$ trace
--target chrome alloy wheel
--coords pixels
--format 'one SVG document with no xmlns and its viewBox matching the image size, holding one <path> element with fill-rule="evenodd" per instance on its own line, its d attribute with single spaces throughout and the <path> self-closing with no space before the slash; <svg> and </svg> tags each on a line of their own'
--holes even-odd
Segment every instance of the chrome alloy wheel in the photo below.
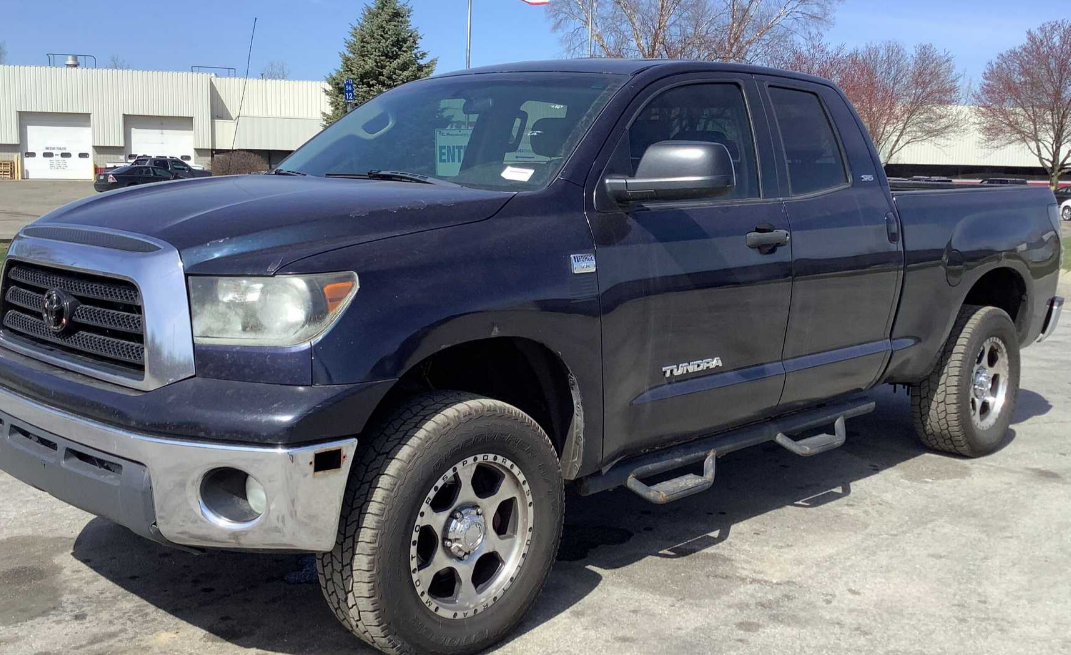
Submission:
<svg viewBox="0 0 1071 655">
<path fill-rule="evenodd" d="M 1062 207 L 1062 220 L 1067 221 L 1071 221 L 1071 205 Z"/>
<path fill-rule="evenodd" d="M 975 360 L 971 383 L 970 406 L 972 421 L 977 428 L 984 430 L 990 428 L 995 424 L 1006 401 L 1009 383 L 1009 360 L 1007 350 L 1002 340 L 996 337 L 990 337 L 983 344 Z"/>
<path fill-rule="evenodd" d="M 411 578 L 421 601 L 435 613 L 448 619 L 463 619 L 486 610 L 503 597 L 512 585 L 524 564 L 532 538 L 534 510 L 528 483 L 519 466 L 501 455 L 481 454 L 457 463 L 448 469 L 428 492 L 413 529 L 410 552 Z"/>
</svg>

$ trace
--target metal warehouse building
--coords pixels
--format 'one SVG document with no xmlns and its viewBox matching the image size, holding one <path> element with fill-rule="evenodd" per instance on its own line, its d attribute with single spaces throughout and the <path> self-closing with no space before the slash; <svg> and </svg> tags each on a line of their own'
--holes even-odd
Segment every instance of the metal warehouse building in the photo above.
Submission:
<svg viewBox="0 0 1071 655">
<path fill-rule="evenodd" d="M 21 159 L 22 177 L 33 179 L 92 179 L 95 167 L 125 161 L 137 154 L 173 156 L 208 168 L 213 153 L 231 150 L 252 150 L 262 155 L 269 164 L 275 164 L 321 129 L 321 113 L 327 109 L 324 82 L 248 79 L 197 73 L 33 66 L 0 66 L 0 161 Z"/>
<path fill-rule="evenodd" d="M 19 159 L 24 179 L 91 179 L 95 168 L 126 161 L 136 154 L 171 156 L 208 168 L 213 154 L 231 150 L 251 150 L 261 155 L 268 165 L 274 165 L 321 129 L 321 114 L 328 109 L 324 82 L 248 79 L 199 73 L 34 66 L 0 66 L 0 161 Z M 968 129 L 948 141 L 913 145 L 900 152 L 886 168 L 894 176 L 937 175 L 961 178 L 1012 176 L 1044 180 L 1044 172 L 1025 146 L 990 149 L 971 119 Z M 436 136 L 449 147 L 451 133 Z M 455 134 L 458 144 L 467 141 L 465 133 Z"/>
</svg>

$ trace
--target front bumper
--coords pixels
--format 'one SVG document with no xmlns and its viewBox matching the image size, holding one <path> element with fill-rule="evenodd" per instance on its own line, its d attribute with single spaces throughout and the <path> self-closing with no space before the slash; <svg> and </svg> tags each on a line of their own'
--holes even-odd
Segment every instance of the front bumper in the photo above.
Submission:
<svg viewBox="0 0 1071 655">
<path fill-rule="evenodd" d="M 262 447 L 193 441 L 178 441 L 132 432 L 59 411 L 0 387 L 0 469 L 85 511 L 110 519 L 146 537 L 183 546 L 260 550 L 269 549 L 320 552 L 331 550 L 335 542 L 344 491 L 357 442 L 354 437 L 315 445 Z M 209 472 L 223 467 L 237 469 L 255 478 L 264 487 L 267 499 L 265 511 L 254 520 L 241 523 L 228 521 L 207 507 L 202 497 L 202 483 Z M 340 454 L 338 467 L 333 456 L 317 461 L 316 453 Z M 333 462 L 327 467 L 317 466 L 321 461 Z"/>
<path fill-rule="evenodd" d="M 1055 329 L 1059 321 L 1061 315 L 1064 302 L 1064 297 L 1056 296 L 1051 299 L 1048 304 L 1048 310 L 1045 317 L 1041 333 L 1036 341 L 1040 342 L 1051 335 Z"/>
</svg>

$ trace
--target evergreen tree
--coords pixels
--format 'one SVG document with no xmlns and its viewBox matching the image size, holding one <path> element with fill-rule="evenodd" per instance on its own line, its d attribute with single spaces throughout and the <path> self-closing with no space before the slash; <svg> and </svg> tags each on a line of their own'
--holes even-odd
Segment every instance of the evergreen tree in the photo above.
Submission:
<svg viewBox="0 0 1071 655">
<path fill-rule="evenodd" d="M 324 125 L 329 125 L 343 116 L 347 110 L 342 86 L 347 78 L 353 80 L 355 89 L 355 104 L 360 105 L 383 92 L 402 84 L 430 76 L 434 70 L 437 59 L 426 60 L 428 53 L 420 48 L 420 35 L 411 22 L 412 9 L 407 2 L 396 0 L 376 0 L 365 7 L 357 24 L 351 26 L 351 32 L 345 43 L 346 49 L 340 53 L 340 67 L 325 79 L 330 86 L 326 91 L 330 104 L 330 110 L 323 113 Z"/>
</svg>

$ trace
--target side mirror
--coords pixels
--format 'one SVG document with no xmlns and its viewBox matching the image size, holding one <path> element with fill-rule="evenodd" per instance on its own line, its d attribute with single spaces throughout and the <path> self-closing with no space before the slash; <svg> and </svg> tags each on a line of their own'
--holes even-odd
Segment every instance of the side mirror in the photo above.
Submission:
<svg viewBox="0 0 1071 655">
<path fill-rule="evenodd" d="M 702 198 L 721 195 L 730 191 L 736 186 L 735 170 L 730 153 L 723 144 L 694 141 L 662 141 L 649 146 L 640 161 L 635 177 L 612 177 L 605 180 L 606 189 L 613 199 L 620 202 L 647 200 L 676 200 Z"/>
</svg>

